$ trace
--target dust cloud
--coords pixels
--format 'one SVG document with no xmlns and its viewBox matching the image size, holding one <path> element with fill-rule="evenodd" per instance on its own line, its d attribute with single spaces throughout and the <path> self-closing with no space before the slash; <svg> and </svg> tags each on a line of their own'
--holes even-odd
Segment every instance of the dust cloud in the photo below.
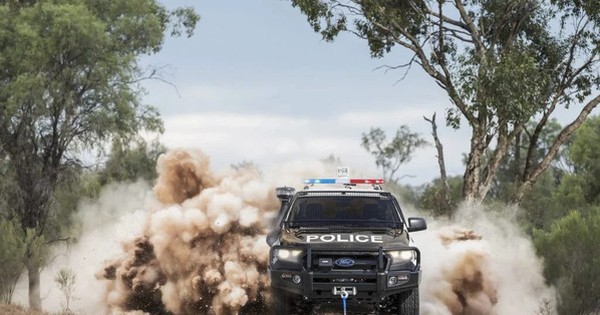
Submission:
<svg viewBox="0 0 600 315">
<path fill-rule="evenodd" d="M 142 233 L 149 206 L 153 207 L 158 204 L 152 192 L 152 186 L 142 181 L 130 183 L 111 184 L 102 189 L 97 199 L 84 201 L 79 205 L 75 220 L 81 233 L 75 242 L 61 243 L 53 249 L 50 259 L 50 264 L 41 271 L 41 285 L 42 305 L 45 310 L 54 313 L 61 313 L 65 307 L 65 300 L 63 295 L 56 285 L 55 277 L 60 270 L 64 268 L 72 271 L 76 276 L 73 295 L 70 304 L 70 310 L 75 314 L 105 314 L 109 311 L 102 293 L 105 289 L 105 283 L 96 279 L 95 275 L 106 259 L 120 255 L 122 251 L 119 245 L 121 241 L 132 239 Z M 14 302 L 23 305 L 28 305 L 28 292 L 27 276 L 23 275 L 15 293 Z"/>
<path fill-rule="evenodd" d="M 518 228 L 513 219 L 516 209 L 508 207 L 498 212 L 485 211 L 481 206 L 463 205 L 452 220 L 428 220 L 429 229 L 425 232 L 414 233 L 413 237 L 422 251 L 423 259 L 422 263 L 423 275 L 421 286 L 421 313 L 425 315 L 470 315 L 541 314 L 542 305 L 549 314 L 555 314 L 554 290 L 546 285 L 542 273 L 543 269 L 542 262 L 536 255 L 530 239 Z"/>
<path fill-rule="evenodd" d="M 208 157 L 198 150 L 173 150 L 160 158 L 157 167 L 159 177 L 153 189 L 142 183 L 111 185 L 104 190 L 97 201 L 83 204 L 80 211 L 83 235 L 66 256 L 56 260 L 47 270 L 52 271 L 65 266 L 73 269 L 78 275 L 73 311 L 88 314 L 254 314 L 267 312 L 269 282 L 267 277 L 268 249 L 265 240 L 268 225 L 279 207 L 273 187 L 299 183 L 301 178 L 331 174 L 332 166 L 313 160 L 296 161 L 269 168 L 261 173 L 251 167 L 216 174 L 211 170 Z M 452 220 L 428 220 L 429 230 L 411 234 L 422 253 L 421 314 L 430 315 L 537 314 L 543 300 L 554 301 L 554 292 L 544 284 L 541 262 L 536 256 L 530 240 L 519 229 L 512 219 L 515 209 L 508 208 L 500 212 L 487 212 L 477 206 L 463 206 Z M 55 289 L 47 300 L 61 301 Z M 404 209 L 411 214 L 420 215 L 415 209 Z M 52 283 L 51 279 L 42 283 Z"/>
<path fill-rule="evenodd" d="M 157 167 L 159 177 L 153 191 L 162 206 L 150 213 L 142 236 L 124 245 L 125 257 L 108 263 L 99 276 L 110 281 L 105 301 L 111 308 L 123 310 L 139 310 L 157 314 L 195 314 L 199 313 L 220 314 L 234 314 L 240 312 L 265 311 L 269 283 L 266 271 L 268 256 L 268 247 L 265 240 L 267 226 L 264 217 L 278 209 L 278 202 L 271 186 L 261 181 L 259 172 L 252 168 L 244 168 L 221 175 L 213 174 L 209 168 L 208 157 L 198 151 L 174 150 L 160 157 Z"/>
</svg>

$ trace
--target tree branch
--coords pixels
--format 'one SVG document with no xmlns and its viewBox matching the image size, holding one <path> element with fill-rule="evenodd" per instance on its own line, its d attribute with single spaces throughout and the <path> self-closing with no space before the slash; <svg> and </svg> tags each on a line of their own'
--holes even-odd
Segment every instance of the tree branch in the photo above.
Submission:
<svg viewBox="0 0 600 315">
<path fill-rule="evenodd" d="M 566 141 L 585 121 L 591 112 L 600 102 L 600 94 L 586 104 L 576 119 L 564 128 L 559 134 L 553 143 L 548 152 L 540 164 L 536 166 L 534 170 L 525 178 L 518 191 L 517 201 L 520 201 L 524 194 L 535 182 L 544 170 L 548 167 L 555 156 L 559 151 L 561 147 Z"/>
<path fill-rule="evenodd" d="M 505 156 L 507 151 L 508 147 L 512 140 L 522 129 L 523 125 L 518 125 L 514 127 L 512 131 L 509 134 L 507 124 L 503 122 L 499 128 L 498 135 L 498 143 L 495 149 L 492 154 L 492 156 L 485 167 L 483 173 L 483 179 L 481 187 L 482 191 L 479 193 L 483 196 L 485 196 L 500 164 Z"/>
<path fill-rule="evenodd" d="M 395 83 L 397 83 L 405 79 L 409 72 L 412 67 L 412 65 L 415 61 L 418 55 L 414 54 L 409 62 L 402 64 L 394 66 L 384 65 L 376 67 L 375 70 L 385 69 L 384 72 L 386 73 L 391 70 L 404 69 L 405 69 L 404 73 L 400 79 Z"/>
<path fill-rule="evenodd" d="M 475 44 L 476 50 L 482 59 L 483 61 L 485 48 L 480 38 L 480 35 L 473 21 L 466 11 L 462 0 L 455 0 L 455 6 L 458 10 L 462 19 L 466 24 L 471 35 L 472 40 Z"/>
<path fill-rule="evenodd" d="M 431 64 L 418 40 L 407 31 L 395 22 L 391 21 L 392 25 L 396 31 L 409 40 L 410 44 L 404 46 L 413 51 L 418 57 L 421 66 L 427 73 L 441 84 L 445 86 L 445 88 L 448 92 L 451 99 L 470 123 L 475 123 L 475 117 L 467 109 L 466 105 L 459 96 L 451 80 L 450 74 L 445 65 L 441 65 L 444 72 L 443 74 L 436 70 Z M 371 21 L 373 25 L 379 28 L 393 37 L 399 43 L 403 42 L 389 27 L 385 26 L 380 23 L 375 21 Z M 380 7 L 379 9 L 382 15 L 384 9 Z"/>
<path fill-rule="evenodd" d="M 428 8 L 427 7 L 428 12 L 427 13 L 439 19 L 442 21 L 458 27 L 468 32 L 470 31 L 469 27 L 464 23 L 457 20 L 452 19 L 440 13 L 434 11 Z M 465 34 L 469 34 L 471 33 L 467 33 Z"/>
<path fill-rule="evenodd" d="M 443 146 L 438 136 L 437 129 L 437 125 L 435 120 L 436 118 L 436 113 L 434 112 L 431 119 L 423 115 L 424 120 L 430 123 L 432 130 L 432 134 L 437 152 L 437 156 L 438 164 L 440 172 L 440 178 L 447 193 L 449 189 L 447 181 L 447 174 L 445 164 L 444 154 L 443 150 Z"/>
<path fill-rule="evenodd" d="M 549 107 L 545 110 L 543 115 L 530 138 L 529 145 L 522 176 L 522 180 L 525 181 L 529 175 L 532 167 L 532 158 L 536 148 L 542 131 L 559 102 L 562 97 L 566 95 L 566 90 L 581 73 L 598 61 L 596 60 L 597 54 L 596 52 L 592 53 L 590 57 L 576 70 L 570 74 L 575 57 L 576 51 L 576 46 L 580 43 L 575 37 L 569 49 L 569 53 L 565 65 L 565 69 L 561 77 L 561 80 L 554 93 L 554 96 Z"/>
</svg>

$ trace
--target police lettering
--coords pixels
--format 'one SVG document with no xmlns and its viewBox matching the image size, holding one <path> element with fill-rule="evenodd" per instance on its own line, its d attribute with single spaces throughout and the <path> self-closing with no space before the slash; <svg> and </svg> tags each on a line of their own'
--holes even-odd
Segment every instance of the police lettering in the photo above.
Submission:
<svg viewBox="0 0 600 315">
<path fill-rule="evenodd" d="M 326 234 L 324 235 L 306 235 L 306 242 L 309 243 L 317 241 L 328 243 L 331 242 L 352 242 L 365 243 L 369 242 L 374 243 L 383 243 L 382 235 L 356 235 L 350 234 L 346 235 L 340 234 L 332 235 L 334 234 Z"/>
</svg>

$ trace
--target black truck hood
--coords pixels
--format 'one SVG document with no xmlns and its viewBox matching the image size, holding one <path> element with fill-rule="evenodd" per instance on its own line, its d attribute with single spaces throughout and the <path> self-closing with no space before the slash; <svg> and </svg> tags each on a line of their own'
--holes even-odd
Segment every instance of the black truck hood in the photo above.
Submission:
<svg viewBox="0 0 600 315">
<path fill-rule="evenodd" d="M 329 231 L 321 231 L 309 230 L 305 231 L 297 230 L 289 230 L 285 229 L 281 231 L 280 240 L 281 245 L 297 245 L 310 246 L 314 248 L 345 248 L 350 249 L 355 248 L 359 249 L 371 248 L 375 249 L 381 247 L 385 248 L 387 247 L 408 246 L 409 240 L 406 233 L 400 230 L 396 231 L 391 230 L 371 231 L 364 230 L 350 231 L 335 230 Z"/>
</svg>

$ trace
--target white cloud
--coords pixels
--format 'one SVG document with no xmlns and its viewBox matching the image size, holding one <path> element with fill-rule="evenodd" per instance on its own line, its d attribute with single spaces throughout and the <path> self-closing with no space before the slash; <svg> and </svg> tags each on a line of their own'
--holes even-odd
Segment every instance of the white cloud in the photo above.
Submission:
<svg viewBox="0 0 600 315">
<path fill-rule="evenodd" d="M 352 126 L 373 127 L 381 126 L 388 127 L 397 127 L 402 124 L 419 124 L 424 123 L 423 116 L 424 115 L 428 114 L 429 110 L 425 111 L 421 108 L 411 107 L 399 110 L 378 111 L 362 112 L 352 112 L 344 113 L 338 117 L 339 122 L 345 125 Z"/>
<path fill-rule="evenodd" d="M 182 97 L 197 104 L 202 104 L 209 103 L 213 104 L 234 103 L 239 103 L 240 101 L 257 100 L 268 98 L 273 96 L 277 93 L 277 89 L 275 88 L 263 85 L 261 86 L 244 84 L 246 85 L 237 85 L 231 82 L 229 85 L 207 84 L 192 85 L 185 87 L 181 90 Z"/>
<path fill-rule="evenodd" d="M 164 117 L 166 130 L 161 140 L 169 147 L 199 147 L 212 157 L 213 164 L 219 169 L 244 160 L 255 162 L 263 168 L 293 160 L 325 158 L 331 154 L 340 157 L 343 163 L 366 174 L 378 175 L 379 171 L 375 167 L 372 157 L 360 146 L 361 133 L 366 131 L 369 127 L 365 122 L 372 121 L 383 124 L 396 125 L 404 123 L 411 125 L 417 123 L 422 124 L 415 109 L 408 109 L 404 112 L 398 110 L 387 117 L 382 113 L 370 113 L 348 112 L 327 120 L 314 120 L 277 115 L 241 114 L 222 112 L 210 112 L 168 116 Z M 400 173 L 416 177 L 403 179 L 406 183 L 420 184 L 435 178 L 438 173 L 434 147 L 428 147 L 417 152 L 411 162 L 401 168 Z M 448 137 L 446 158 L 449 170 L 462 169 L 460 160 L 469 140 L 458 137 Z M 367 117 L 361 122 L 362 116 Z"/>
</svg>

